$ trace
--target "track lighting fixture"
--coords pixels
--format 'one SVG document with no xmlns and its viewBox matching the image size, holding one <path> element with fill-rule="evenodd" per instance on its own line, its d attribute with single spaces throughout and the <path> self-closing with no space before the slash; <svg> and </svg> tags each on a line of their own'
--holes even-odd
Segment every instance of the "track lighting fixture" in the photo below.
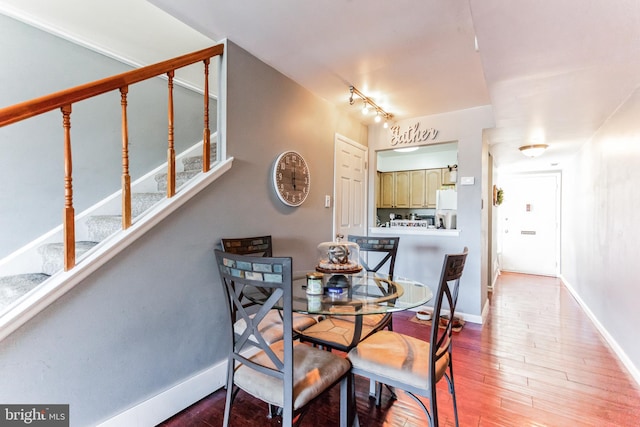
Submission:
<svg viewBox="0 0 640 427">
<path fill-rule="evenodd" d="M 368 114 L 370 109 L 373 109 L 376 113 L 374 121 L 378 123 L 384 119 L 383 127 L 388 129 L 388 122 L 393 116 L 393 115 L 385 111 L 369 98 L 364 95 L 357 89 L 353 86 L 350 86 L 350 91 L 349 104 L 352 105 L 355 103 L 354 98 L 354 94 L 363 100 L 363 107 L 362 112 L 365 116 Z"/>
<path fill-rule="evenodd" d="M 362 111 L 363 115 L 367 115 L 369 111 L 369 107 L 366 100 L 363 103 L 363 107 Z"/>
</svg>

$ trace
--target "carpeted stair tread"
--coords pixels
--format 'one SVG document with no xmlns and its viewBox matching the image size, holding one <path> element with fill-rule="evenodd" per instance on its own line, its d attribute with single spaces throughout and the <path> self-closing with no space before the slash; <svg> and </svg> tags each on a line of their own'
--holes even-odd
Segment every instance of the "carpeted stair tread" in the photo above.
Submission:
<svg viewBox="0 0 640 427">
<path fill-rule="evenodd" d="M 192 171 L 190 170 L 201 171 L 202 169 L 202 160 L 203 158 L 201 154 L 197 156 L 192 156 L 182 159 L 183 167 L 185 171 Z M 213 161 L 216 157 L 216 152 L 217 152 L 215 144 L 211 144 L 210 155 L 210 160 Z"/>
<path fill-rule="evenodd" d="M 185 171 L 176 173 L 176 188 L 179 188 L 196 175 L 201 172 L 198 170 L 194 171 Z M 161 173 L 157 175 L 156 174 L 155 179 L 157 183 L 159 191 L 165 191 L 167 188 L 167 173 Z"/>
<path fill-rule="evenodd" d="M 202 156 L 193 156 L 183 159 L 182 158 L 183 167 L 185 171 L 201 171 L 202 169 Z"/>
<path fill-rule="evenodd" d="M 102 241 L 114 233 L 122 229 L 122 215 L 93 215 L 86 222 L 89 234 L 89 239 L 92 241 L 98 242 Z"/>
<path fill-rule="evenodd" d="M 57 243 L 51 243 L 43 245 L 38 249 L 43 259 L 42 272 L 51 275 L 63 269 L 64 255 L 64 246 L 62 242 Z M 78 260 L 81 256 L 99 243 L 95 241 L 77 241 L 75 250 L 76 260 Z"/>
<path fill-rule="evenodd" d="M 132 216 L 134 219 L 150 208 L 158 202 L 166 198 L 166 192 L 145 192 L 141 193 L 133 193 L 131 204 Z"/>
<path fill-rule="evenodd" d="M 41 273 L 32 273 L 28 274 L 23 274 L 0 277 L 0 314 L 7 307 L 22 296 L 27 293 L 50 277 L 49 275 Z"/>
</svg>

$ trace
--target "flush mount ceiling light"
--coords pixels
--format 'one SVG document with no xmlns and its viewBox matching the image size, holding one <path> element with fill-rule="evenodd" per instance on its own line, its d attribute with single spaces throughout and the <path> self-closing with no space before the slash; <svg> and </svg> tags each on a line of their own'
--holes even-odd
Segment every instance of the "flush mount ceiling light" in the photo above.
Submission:
<svg viewBox="0 0 640 427">
<path fill-rule="evenodd" d="M 526 156 L 529 157 L 536 157 L 542 154 L 549 146 L 546 144 L 529 144 L 531 145 L 526 145 L 519 147 L 520 152 Z"/>
<path fill-rule="evenodd" d="M 410 152 L 418 150 L 419 147 L 415 146 L 411 147 L 397 148 L 392 151 L 405 153 L 407 152 Z"/>
<path fill-rule="evenodd" d="M 385 111 L 369 98 L 363 94 L 353 86 L 349 86 L 350 92 L 349 102 L 351 106 L 355 103 L 354 98 L 354 94 L 363 100 L 363 107 L 362 111 L 364 115 L 368 114 L 369 110 L 372 109 L 375 111 L 375 122 L 377 123 L 384 119 L 384 128 L 388 128 L 388 122 L 393 116 L 393 115 Z"/>
</svg>

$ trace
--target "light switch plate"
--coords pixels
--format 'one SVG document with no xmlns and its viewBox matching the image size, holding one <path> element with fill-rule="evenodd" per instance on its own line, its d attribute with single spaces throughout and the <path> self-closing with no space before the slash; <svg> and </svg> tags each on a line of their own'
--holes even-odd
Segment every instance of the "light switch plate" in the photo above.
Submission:
<svg viewBox="0 0 640 427">
<path fill-rule="evenodd" d="M 475 181 L 475 178 L 473 177 L 461 177 L 460 180 L 460 184 L 463 185 L 474 185 Z"/>
<path fill-rule="evenodd" d="M 325 205 L 324 203 L 325 208 L 327 208 L 331 207 L 331 196 L 329 195 L 325 195 Z"/>
</svg>

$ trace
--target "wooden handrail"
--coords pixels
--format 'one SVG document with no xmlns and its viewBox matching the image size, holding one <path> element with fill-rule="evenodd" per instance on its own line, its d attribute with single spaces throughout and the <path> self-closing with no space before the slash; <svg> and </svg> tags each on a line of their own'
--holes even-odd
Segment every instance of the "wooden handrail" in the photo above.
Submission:
<svg viewBox="0 0 640 427">
<path fill-rule="evenodd" d="M 223 54 L 223 44 L 215 46 L 141 68 L 61 91 L 55 93 L 0 109 L 0 127 L 5 126 L 68 105 L 148 79 L 158 76 L 188 65 Z"/>
<path fill-rule="evenodd" d="M 63 215 L 64 270 L 68 271 L 75 266 L 75 227 L 73 199 L 71 133 L 70 134 L 72 105 L 77 102 L 109 92 L 119 90 L 121 95 L 122 133 L 122 228 L 127 229 L 131 224 L 131 188 L 129 170 L 127 103 L 128 86 L 133 84 L 165 74 L 168 76 L 168 151 L 167 198 L 173 197 L 175 193 L 176 168 L 175 164 L 173 94 L 173 79 L 175 70 L 202 61 L 205 68 L 205 80 L 204 95 L 205 99 L 204 112 L 205 123 L 204 134 L 203 172 L 209 171 L 209 140 L 208 69 L 210 58 L 223 54 L 224 45 L 220 44 L 215 46 L 141 68 L 78 86 L 8 107 L 0 109 L 0 128 L 59 108 L 62 112 L 64 135 L 64 167 L 65 173 L 64 182 L 65 200 Z"/>
</svg>

